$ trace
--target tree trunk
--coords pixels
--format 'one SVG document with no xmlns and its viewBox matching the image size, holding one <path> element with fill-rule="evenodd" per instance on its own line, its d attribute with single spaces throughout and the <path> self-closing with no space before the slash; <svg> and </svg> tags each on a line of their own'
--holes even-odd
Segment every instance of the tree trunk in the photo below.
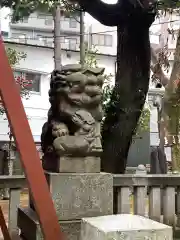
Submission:
<svg viewBox="0 0 180 240">
<path fill-rule="evenodd" d="M 153 50 L 151 51 L 152 61 L 155 66 L 151 68 L 154 73 L 159 80 L 160 80 L 162 84 L 165 88 L 165 94 L 163 100 L 163 108 L 162 112 L 164 127 L 163 132 L 164 130 L 164 136 L 161 137 L 166 137 L 168 144 L 172 146 L 172 170 L 175 172 L 180 172 L 180 146 L 179 139 L 180 121 L 179 123 L 180 115 L 179 109 L 180 107 L 179 103 L 180 99 L 180 86 L 178 82 L 180 79 L 180 31 L 179 29 L 178 36 L 176 46 L 173 68 L 171 74 L 170 80 L 166 77 L 160 65 L 158 67 L 158 60 L 156 55 L 154 51 Z"/>
<path fill-rule="evenodd" d="M 169 139 L 170 139 L 170 143 L 172 147 L 172 171 L 175 172 L 180 172 L 180 148 L 179 135 L 180 123 L 179 125 L 180 113 L 180 107 L 177 105 L 176 107 L 177 101 L 178 100 L 176 100 L 172 102 L 170 98 L 169 103 L 169 108 L 170 109 L 166 108 L 166 114 L 167 112 L 169 117 L 168 120 L 168 132 L 170 136 Z M 180 99 L 180 96 L 179 97 Z"/>
<path fill-rule="evenodd" d="M 100 0 L 78 0 L 79 3 L 84 10 L 103 24 L 109 26 L 118 26 L 118 32 L 117 63 L 117 72 L 115 85 L 111 99 L 111 103 L 106 116 L 107 116 L 103 125 L 102 140 L 103 151 L 102 158 L 102 171 L 117 173 L 124 173 L 126 165 L 129 148 L 143 107 L 144 105 L 149 84 L 150 60 L 149 28 L 154 20 L 156 14 L 154 1 L 147 0 L 145 1 L 117 0 L 117 4 L 107 4 Z M 76 0 L 70 0 L 73 2 Z"/>
<path fill-rule="evenodd" d="M 136 23 L 131 23 L 131 26 L 127 26 L 123 28 L 118 27 L 118 36 L 117 59 L 117 71 L 115 87 L 114 88 L 111 99 L 111 103 L 107 111 L 107 116 L 104 123 L 102 135 L 103 154 L 102 157 L 102 171 L 114 173 L 124 173 L 126 168 L 128 153 L 132 141 L 132 137 L 135 132 L 136 127 L 145 102 L 149 84 L 150 58 L 149 27 L 142 24 L 136 25 Z"/>
<path fill-rule="evenodd" d="M 180 144 L 178 143 L 176 143 L 172 145 L 172 152 L 171 150 L 172 154 L 172 170 L 174 173 L 177 172 L 179 173 L 180 171 L 180 160 L 179 162 L 180 156 Z"/>
<path fill-rule="evenodd" d="M 179 103 L 180 99 L 180 83 L 179 85 L 180 77 L 180 29 L 179 31 L 176 46 L 175 56 L 174 59 L 174 63 L 170 79 L 168 84 L 166 88 L 164 99 L 164 112 L 168 121 L 167 120 L 168 125 L 167 128 L 169 136 L 168 135 L 169 143 L 170 144 L 172 144 L 172 168 L 173 172 L 180 172 L 180 145 L 179 140 L 180 120 L 180 107 Z"/>
</svg>

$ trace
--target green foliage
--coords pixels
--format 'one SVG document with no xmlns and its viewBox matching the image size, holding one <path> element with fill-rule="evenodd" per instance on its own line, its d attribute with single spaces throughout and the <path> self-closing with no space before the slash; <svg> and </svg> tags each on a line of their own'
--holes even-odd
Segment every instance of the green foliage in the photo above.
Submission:
<svg viewBox="0 0 180 240">
<path fill-rule="evenodd" d="M 27 17 L 32 13 L 36 11 L 39 12 L 45 12 L 54 14 L 53 13 L 53 12 L 57 4 L 61 6 L 62 10 L 63 10 L 67 13 L 65 14 L 73 14 L 78 11 L 78 5 L 76 4 L 70 4 L 70 2 L 66 0 L 53 1 L 49 0 L 9 0 L 11 1 L 6 0 L 2 0 L 1 4 L 0 2 L 0 7 L 8 7 L 12 9 L 13 11 L 12 18 L 12 22 L 15 22 L 21 20 L 25 17 Z"/>
<path fill-rule="evenodd" d="M 136 135 L 138 135 L 143 132 L 145 131 L 149 131 L 150 129 L 150 110 L 148 108 L 144 107 L 141 114 L 138 124 L 136 132 Z"/>
<path fill-rule="evenodd" d="M 113 90 L 113 86 L 107 83 L 107 85 L 106 83 L 103 87 L 103 91 L 102 102 L 103 112 L 106 113 L 110 103 L 112 91 Z"/>
<path fill-rule="evenodd" d="M 6 47 L 6 52 L 8 57 L 9 63 L 11 66 L 12 67 L 13 67 L 19 63 L 21 61 L 19 60 L 24 60 L 26 58 L 26 54 L 23 52 L 19 52 L 14 49 L 8 47 L 7 49 Z M 21 97 L 25 97 L 26 99 L 29 98 L 29 90 L 25 89 L 27 88 L 23 86 L 23 83 L 20 87 L 20 93 Z M 4 114 L 5 112 L 5 110 L 3 106 L 4 105 L 0 105 L 0 115 Z"/>
<path fill-rule="evenodd" d="M 91 49 L 87 49 L 89 48 L 85 45 L 84 48 L 85 46 L 85 64 L 88 65 L 88 66 L 94 68 L 92 67 L 97 68 L 98 66 L 97 55 L 98 51 L 96 47 L 94 46 L 93 45 Z"/>
<path fill-rule="evenodd" d="M 54 7 L 58 4 L 60 4 L 62 9 L 65 10 L 66 13 L 70 13 L 71 14 L 78 11 L 79 9 L 77 2 L 79 1 L 63 0 L 1 0 L 0 5 L 1 9 L 3 7 L 8 7 L 12 9 L 13 11 L 12 21 L 18 21 L 22 19 L 24 18 L 22 17 L 27 17 L 32 13 L 36 11 L 45 12 L 49 12 L 53 13 Z M 178 0 L 160 0 L 158 1 L 157 2 L 157 6 L 158 10 L 172 11 L 174 9 L 180 8 L 180 1 Z"/>
<path fill-rule="evenodd" d="M 26 58 L 26 54 L 23 52 L 19 52 L 14 49 L 10 48 L 6 48 L 6 52 L 8 57 L 9 63 L 12 67 L 19 63 L 19 61 Z"/>
<path fill-rule="evenodd" d="M 107 104 L 109 103 L 111 94 L 113 87 L 112 88 L 111 80 L 113 76 L 112 74 L 104 74 L 104 78 L 103 93 L 102 101 L 103 105 L 103 111 L 106 112 Z M 87 46 L 85 46 L 85 64 L 90 67 L 95 68 L 99 67 L 98 66 L 98 62 L 97 55 L 98 51 L 96 47 L 94 46 L 90 49 L 87 48 Z"/>
<path fill-rule="evenodd" d="M 158 9 L 162 10 L 166 10 L 175 9 L 180 7 L 180 1 L 178 0 L 161 0 L 159 1 L 158 2 Z"/>
</svg>

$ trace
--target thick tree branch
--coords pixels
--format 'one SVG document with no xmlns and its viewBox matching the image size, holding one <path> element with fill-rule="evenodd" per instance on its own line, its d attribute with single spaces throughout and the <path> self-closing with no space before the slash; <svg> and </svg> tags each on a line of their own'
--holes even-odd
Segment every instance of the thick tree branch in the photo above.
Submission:
<svg viewBox="0 0 180 240">
<path fill-rule="evenodd" d="M 90 15 L 103 24 L 109 26 L 117 26 L 117 22 L 122 12 L 122 1 L 120 0 L 115 4 L 109 4 L 105 3 L 100 0 L 78 0 L 79 4 L 80 4 L 84 11 L 88 12 Z M 74 2 L 72 0 L 70 1 Z"/>
<path fill-rule="evenodd" d="M 149 82 L 150 53 L 149 32 L 148 26 L 145 28 L 141 26 L 137 29 L 133 26 L 137 24 L 136 23 L 130 28 L 125 28 L 124 31 L 118 28 L 117 70 L 116 83 L 111 98 L 111 103 L 108 108 L 106 118 L 104 122 L 102 134 L 102 139 L 103 151 L 101 161 L 102 167 L 102 171 L 114 173 L 124 173 L 124 171 L 126 166 L 128 151 L 131 144 L 132 138 L 145 101 L 148 90 Z"/>
<path fill-rule="evenodd" d="M 153 5 L 152 4 L 153 1 L 147 0 L 144 2 L 140 0 L 120 0 L 115 4 L 107 4 L 103 2 L 101 1 L 103 0 L 69 0 L 73 3 L 78 2 L 83 10 L 89 13 L 90 15 L 103 24 L 109 26 L 122 26 L 126 25 L 131 21 L 132 23 L 136 19 L 141 18 L 141 24 L 142 22 L 142 18 L 144 17 L 144 13 L 146 16 L 148 11 L 152 16 L 154 19 L 154 15 L 152 13 L 152 9 L 154 9 Z M 150 25 L 151 23 L 151 18 L 150 20 Z"/>
<path fill-rule="evenodd" d="M 177 80 L 179 78 L 180 68 L 180 29 L 179 29 L 177 38 L 176 47 L 174 55 L 174 62 L 170 78 L 170 82 Z"/>
</svg>

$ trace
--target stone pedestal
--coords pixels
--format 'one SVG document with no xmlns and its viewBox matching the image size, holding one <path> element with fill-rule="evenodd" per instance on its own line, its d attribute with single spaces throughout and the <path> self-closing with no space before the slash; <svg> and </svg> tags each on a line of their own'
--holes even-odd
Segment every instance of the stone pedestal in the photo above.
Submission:
<svg viewBox="0 0 180 240">
<path fill-rule="evenodd" d="M 59 222 L 62 227 L 62 229 L 67 235 L 67 240 L 79 240 L 80 235 L 80 226 L 81 218 L 108 215 L 113 213 L 113 178 L 111 174 L 105 173 L 52 173 L 46 172 L 46 176 L 56 211 L 58 216 Z M 18 226 L 21 230 L 22 234 L 26 240 L 36 240 L 43 239 L 36 216 L 35 212 L 31 209 L 19 209 L 18 220 Z"/>
<path fill-rule="evenodd" d="M 66 172 L 87 173 L 99 173 L 100 171 L 100 157 L 91 156 L 83 157 L 73 157 L 63 156 L 65 157 L 61 157 L 60 161 L 59 172 L 63 172 L 62 173 Z"/>
<path fill-rule="evenodd" d="M 126 214 L 122 214 L 120 215 L 116 215 L 97 217 L 82 219 L 81 230 L 81 236 L 80 240 L 107 240 L 111 239 L 116 240 L 137 240 L 141 239 L 160 240 L 173 240 L 172 227 L 163 224 L 149 219 L 141 216 Z"/>
<path fill-rule="evenodd" d="M 63 156 L 59 157 L 55 156 L 48 156 L 44 157 L 43 162 L 43 169 L 50 172 L 67 173 L 92 173 L 99 173 L 100 171 L 100 157 L 98 157 L 94 155 L 90 156 L 79 156 L 75 157 L 69 156 Z M 50 161 L 49 157 L 53 157 L 53 161 Z"/>
</svg>

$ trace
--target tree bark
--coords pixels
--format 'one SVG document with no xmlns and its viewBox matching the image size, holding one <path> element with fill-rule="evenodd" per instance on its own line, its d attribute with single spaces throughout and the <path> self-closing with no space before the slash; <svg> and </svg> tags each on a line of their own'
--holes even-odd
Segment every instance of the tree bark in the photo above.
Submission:
<svg viewBox="0 0 180 240">
<path fill-rule="evenodd" d="M 69 0 L 72 2 L 77 2 L 80 4 L 84 11 L 88 12 L 89 14 L 101 23 L 107 26 L 125 26 L 129 21 L 134 13 L 136 13 L 136 17 L 142 16 L 142 12 L 147 13 L 146 10 L 149 9 L 150 5 L 155 6 L 153 4 L 155 0 L 125 0 L 118 0 L 116 4 L 107 4 L 100 0 Z"/>
<path fill-rule="evenodd" d="M 165 88 L 165 92 L 163 100 L 163 108 L 162 110 L 163 120 L 165 124 L 165 136 L 168 140 L 168 144 L 172 146 L 172 170 L 175 172 L 180 172 L 180 148 L 179 135 L 180 125 L 179 121 L 180 115 L 179 105 L 180 97 L 180 86 L 177 81 L 180 79 L 180 31 L 179 29 L 178 35 L 174 57 L 174 62 L 171 74 L 170 79 L 167 78 L 164 73 L 160 65 L 158 71 L 153 71 L 157 69 L 151 68 L 154 73 L 161 82 L 162 84 Z M 156 64 L 158 60 L 156 55 L 154 51 L 153 50 L 151 51 L 152 55 L 152 61 L 155 65 Z"/>
<path fill-rule="evenodd" d="M 137 25 L 137 17 L 136 20 L 124 28 L 118 27 L 118 37 L 117 60 L 117 70 L 116 81 L 109 108 L 107 112 L 107 116 L 104 123 L 102 135 L 103 152 L 102 159 L 102 171 L 114 173 L 124 173 L 127 161 L 128 153 L 130 145 L 131 145 L 132 137 L 134 133 L 142 110 L 144 105 L 149 85 L 150 59 L 149 24 L 145 25 L 139 22 Z"/>
<path fill-rule="evenodd" d="M 103 126 L 102 139 L 103 150 L 102 159 L 102 171 L 114 173 L 124 173 L 126 165 L 129 148 L 142 110 L 145 102 L 149 84 L 150 60 L 149 28 L 155 17 L 155 11 L 151 4 L 153 1 L 118 0 L 117 4 L 112 5 L 106 4 L 99 0 L 78 0 L 78 1 L 83 9 L 103 24 L 110 26 L 118 26 L 117 68 L 116 82 L 111 99 L 111 103 L 107 112 L 107 116 Z"/>
<path fill-rule="evenodd" d="M 116 4 L 109 4 L 105 3 L 100 0 L 90 0 L 92 1 L 86 0 L 78 0 L 79 4 L 80 4 L 84 11 L 88 12 L 90 15 L 103 24 L 109 26 L 116 26 L 117 24 L 118 17 L 122 14 L 122 10 L 123 10 L 121 2 L 123 1 L 119 0 L 118 1 Z M 73 2 L 73 0 L 70 1 Z M 75 1 L 76 3 L 76 0 Z"/>
<path fill-rule="evenodd" d="M 164 112 L 166 116 L 168 125 L 167 128 L 169 136 L 168 137 L 169 141 L 172 146 L 172 170 L 175 172 L 180 172 L 180 144 L 179 140 L 180 122 L 179 123 L 180 115 L 180 108 L 179 104 L 180 98 L 180 31 L 179 29 L 178 36 L 176 46 L 176 48 L 174 58 L 174 63 L 170 79 L 166 88 L 164 99 Z"/>
</svg>

